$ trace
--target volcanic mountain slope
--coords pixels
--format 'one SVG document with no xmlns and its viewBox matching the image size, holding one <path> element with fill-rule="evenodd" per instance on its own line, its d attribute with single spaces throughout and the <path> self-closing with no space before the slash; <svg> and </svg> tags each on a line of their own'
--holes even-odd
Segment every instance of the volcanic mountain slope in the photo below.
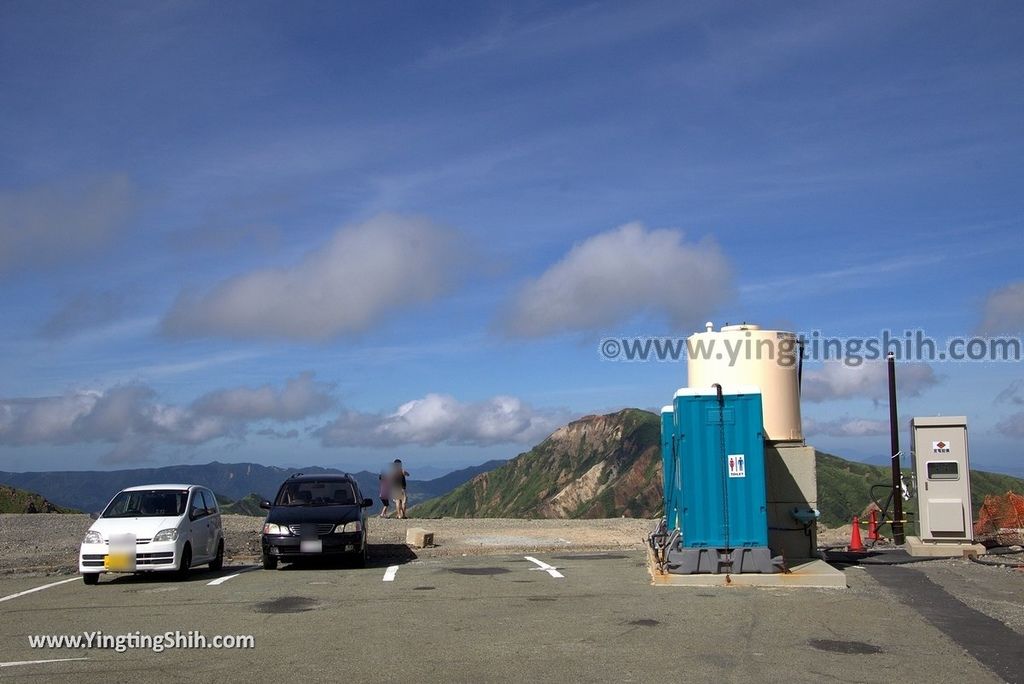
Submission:
<svg viewBox="0 0 1024 684">
<path fill-rule="evenodd" d="M 445 495 L 411 508 L 410 515 L 418 517 L 527 517 L 531 518 L 654 517 L 662 514 L 660 423 L 658 415 L 637 409 L 628 409 L 607 415 L 585 417 L 559 429 L 534 448 L 498 468 L 479 475 Z M 886 468 L 851 461 L 826 453 L 816 452 L 816 466 L 822 523 L 832 527 L 848 523 L 853 515 L 860 515 L 868 504 L 870 485 L 889 482 L 890 476 Z M 987 494 L 1004 494 L 1008 491 L 1024 492 L 1024 480 L 1005 475 L 972 470 L 972 494 L 976 511 Z M 915 510 L 912 501 L 906 510 Z"/>
<path fill-rule="evenodd" d="M 626 409 L 610 415 L 585 417 L 558 429 L 540 444 L 497 469 L 479 475 L 448 494 L 415 507 L 409 512 L 415 516 L 564 518 L 635 517 L 651 516 L 660 506 L 661 494 L 659 422 L 654 414 L 636 409 Z"/>
</svg>

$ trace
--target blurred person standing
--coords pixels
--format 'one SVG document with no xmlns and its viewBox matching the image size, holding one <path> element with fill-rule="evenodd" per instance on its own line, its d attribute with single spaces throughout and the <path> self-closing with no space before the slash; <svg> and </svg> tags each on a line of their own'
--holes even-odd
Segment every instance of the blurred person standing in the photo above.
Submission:
<svg viewBox="0 0 1024 684">
<path fill-rule="evenodd" d="M 409 474 L 404 468 L 400 459 L 394 459 L 391 477 L 391 496 L 395 503 L 397 518 L 402 519 L 406 519 L 407 499 L 407 478 Z"/>
<path fill-rule="evenodd" d="M 391 496 L 391 479 L 382 472 L 379 475 L 379 498 L 383 507 L 378 517 L 385 518 L 389 517 L 389 508 Z"/>
</svg>

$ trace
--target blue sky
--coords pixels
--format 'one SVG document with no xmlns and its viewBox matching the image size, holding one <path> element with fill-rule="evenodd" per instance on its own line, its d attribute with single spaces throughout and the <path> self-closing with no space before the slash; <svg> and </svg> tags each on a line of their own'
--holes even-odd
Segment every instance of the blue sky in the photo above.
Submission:
<svg viewBox="0 0 1024 684">
<path fill-rule="evenodd" d="M 740 321 L 844 337 L 920 328 L 939 340 L 954 335 L 1020 335 L 1024 327 L 1022 154 L 1024 146 L 1024 11 L 1018 3 L 760 3 L 448 3 L 7 3 L 0 8 L 0 321 L 0 469 L 112 468 L 215 460 L 376 468 L 398 456 L 422 473 L 516 455 L 569 418 L 629 406 L 659 408 L 686 379 L 683 364 L 602 362 L 596 344 L 604 335 L 687 335 L 707 321 Z M 1023 474 L 1024 378 L 1020 363 L 935 363 L 905 370 L 900 415 L 967 414 L 975 466 Z M 846 374 L 811 363 L 816 398 L 803 406 L 811 444 L 863 460 L 887 455 L 886 412 L 877 367 Z"/>
</svg>

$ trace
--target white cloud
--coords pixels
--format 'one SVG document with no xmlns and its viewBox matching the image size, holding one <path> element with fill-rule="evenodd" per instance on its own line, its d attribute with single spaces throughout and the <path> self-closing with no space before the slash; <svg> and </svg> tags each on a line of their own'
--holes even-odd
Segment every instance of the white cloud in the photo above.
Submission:
<svg viewBox="0 0 1024 684">
<path fill-rule="evenodd" d="M 39 444 L 62 444 L 100 442 L 114 443 L 136 436 L 154 436 L 173 443 L 197 444 L 228 434 L 231 426 L 224 418 L 198 415 L 191 408 L 156 403 L 154 390 L 142 385 L 120 385 L 104 391 L 77 391 L 54 397 L 0 399 L 0 444 L 20 445 Z"/>
<path fill-rule="evenodd" d="M 995 397 L 995 403 L 1008 403 L 1014 405 L 1024 405 L 1024 380 L 1016 379 Z"/>
<path fill-rule="evenodd" d="M 684 20 L 691 22 L 704 13 L 702 9 L 688 3 L 662 3 L 655 11 L 637 12 L 627 4 L 605 3 L 592 3 L 578 7 L 535 15 L 531 11 L 521 16 L 512 11 L 503 12 L 497 22 L 472 33 L 466 40 L 448 42 L 430 49 L 418 63 L 420 67 L 431 68 L 466 59 L 480 59 L 497 52 L 506 52 L 518 59 L 538 58 L 599 47 L 609 49 L 612 45 L 665 29 Z"/>
<path fill-rule="evenodd" d="M 511 305 L 503 324 L 509 333 L 520 336 L 536 336 L 575 331 L 593 332 L 626 322 L 641 314 L 663 314 L 675 329 L 695 328 L 708 318 L 733 292 L 731 272 L 727 261 L 713 241 L 685 244 L 682 231 L 667 229 L 650 230 L 635 222 L 595 236 L 575 245 L 561 260 L 522 288 Z"/>
<path fill-rule="evenodd" d="M 802 387 L 802 398 L 812 402 L 819 402 L 836 399 L 865 398 L 878 402 L 888 400 L 888 381 L 887 368 L 884 362 L 864 362 L 858 366 L 850 366 L 838 361 L 825 363 L 820 369 L 805 372 Z M 917 396 L 924 390 L 938 383 L 939 378 L 927 363 L 902 363 L 897 365 L 897 391 L 900 396 Z"/>
<path fill-rule="evenodd" d="M 567 413 L 560 411 L 538 411 L 514 396 L 497 396 L 481 402 L 463 403 L 451 396 L 431 393 L 422 398 L 407 402 L 389 414 L 371 414 L 347 410 L 317 432 L 325 446 L 351 446 L 384 447 L 409 444 L 426 445 L 446 444 L 479 446 L 506 443 L 532 444 L 541 440 L 570 418 Z"/>
<path fill-rule="evenodd" d="M 54 185 L 42 186 L 19 191 L 0 193 L 0 276 L 4 273 L 48 266 L 80 257 L 109 243 L 125 226 L 135 204 L 135 195 L 131 182 L 122 174 Z"/>
<path fill-rule="evenodd" d="M 980 334 L 1019 333 L 1024 331 L 1024 281 L 1019 281 L 1005 286 L 990 293 L 985 301 L 982 319 L 979 330 Z"/>
<path fill-rule="evenodd" d="M 75 392 L 57 397 L 35 398 L 14 398 L 0 401 L 0 443 L 19 445 L 38 443 L 46 443 L 57 444 L 72 441 L 73 428 L 78 418 L 89 413 L 97 402 L 100 394 L 93 392 Z"/>
<path fill-rule="evenodd" d="M 249 360 L 263 356 L 263 352 L 252 350 L 239 350 L 214 354 L 206 357 L 194 358 L 184 361 L 163 363 L 139 367 L 135 369 L 133 377 L 163 377 L 204 371 L 213 367 Z"/>
<path fill-rule="evenodd" d="M 1024 438 L 1024 411 L 1019 411 L 1003 418 L 996 423 L 996 430 L 1006 436 L 1014 438 Z M 1024 380 L 1016 379 L 996 396 L 995 403 L 1016 406 L 1024 405 Z"/>
<path fill-rule="evenodd" d="M 126 308 L 128 296 L 123 292 L 104 291 L 100 292 L 81 292 L 67 299 L 40 327 L 38 332 L 41 337 L 52 339 L 65 338 L 86 330 L 110 323 L 121 317 Z"/>
<path fill-rule="evenodd" d="M 235 388 L 212 392 L 186 406 L 161 403 L 152 389 L 141 384 L 119 385 L 103 391 L 76 391 L 53 397 L 0 399 L 0 445 L 19 446 L 41 444 L 107 443 L 118 445 L 103 461 L 110 463 L 136 461 L 147 456 L 157 443 L 196 445 L 224 437 L 243 438 L 253 424 L 262 421 L 285 423 L 320 414 L 333 404 L 329 385 L 315 382 L 310 372 L 286 381 L 282 389 L 266 386 L 254 388 Z"/>
<path fill-rule="evenodd" d="M 422 219 L 383 214 L 364 223 L 340 229 L 327 244 L 307 254 L 299 263 L 283 268 L 263 269 L 228 279 L 204 294 L 182 293 L 164 320 L 163 327 L 168 334 L 321 340 L 366 330 L 389 314 L 434 299 L 450 287 L 460 264 L 461 251 L 453 233 Z"/>
<path fill-rule="evenodd" d="M 777 302 L 780 298 L 803 297 L 820 297 L 823 293 L 873 287 L 879 277 L 896 272 L 905 272 L 913 268 L 928 268 L 947 259 L 946 255 L 915 255 L 896 258 L 868 257 L 865 263 L 816 271 L 809 271 L 748 283 L 739 289 L 745 301 L 752 298 Z"/>
<path fill-rule="evenodd" d="M 821 421 L 810 418 L 804 418 L 804 432 L 809 435 L 820 434 L 836 437 L 854 437 L 873 436 L 889 434 L 889 425 L 887 421 L 858 418 L 844 417 L 827 421 Z"/>
<path fill-rule="evenodd" d="M 94 401 L 87 411 L 77 416 L 65 434 L 65 438 L 83 441 L 117 441 L 125 435 L 151 432 L 155 424 L 153 415 L 161 406 L 152 404 L 156 394 L 151 388 L 141 385 L 120 385 L 101 393 L 90 394 Z"/>
<path fill-rule="evenodd" d="M 269 428 L 259 430 L 255 433 L 259 436 L 274 439 L 295 439 L 299 437 L 299 431 L 293 428 L 286 431 L 282 431 Z"/>
<path fill-rule="evenodd" d="M 99 458 L 99 463 L 107 465 L 124 465 L 150 462 L 154 445 L 151 439 L 135 435 L 131 435 L 118 442 L 113 449 Z"/>
<path fill-rule="evenodd" d="M 194 403 L 194 409 L 200 413 L 237 419 L 250 420 L 271 419 L 279 421 L 296 420 L 324 412 L 335 403 L 330 393 L 333 387 L 329 384 L 315 382 L 312 372 L 306 372 L 286 382 L 283 388 L 277 389 L 269 385 L 254 388 L 244 387 L 220 390 L 205 395 Z"/>
<path fill-rule="evenodd" d="M 188 407 L 158 404 L 145 412 L 149 421 L 146 425 L 147 430 L 157 434 L 172 442 L 195 445 L 233 434 L 240 437 L 244 434 L 244 426 L 239 423 L 233 423 L 221 416 L 212 416 L 200 414 Z"/>
<path fill-rule="evenodd" d="M 1024 412 L 1018 412 L 1001 419 L 996 425 L 996 429 L 1001 433 L 1006 436 L 1014 438 L 1024 438 Z"/>
</svg>

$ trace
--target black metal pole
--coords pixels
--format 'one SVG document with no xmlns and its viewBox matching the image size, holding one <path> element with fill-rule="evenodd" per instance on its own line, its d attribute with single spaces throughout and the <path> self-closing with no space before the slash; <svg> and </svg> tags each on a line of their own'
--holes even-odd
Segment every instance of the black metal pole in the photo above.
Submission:
<svg viewBox="0 0 1024 684">
<path fill-rule="evenodd" d="M 903 501 L 902 490 L 901 465 L 899 439 L 899 433 L 894 354 L 890 352 L 887 357 L 889 406 L 891 445 L 891 468 L 893 499 L 893 520 L 891 524 L 894 543 L 901 545 L 905 543 L 905 536 L 902 505 Z"/>
</svg>

